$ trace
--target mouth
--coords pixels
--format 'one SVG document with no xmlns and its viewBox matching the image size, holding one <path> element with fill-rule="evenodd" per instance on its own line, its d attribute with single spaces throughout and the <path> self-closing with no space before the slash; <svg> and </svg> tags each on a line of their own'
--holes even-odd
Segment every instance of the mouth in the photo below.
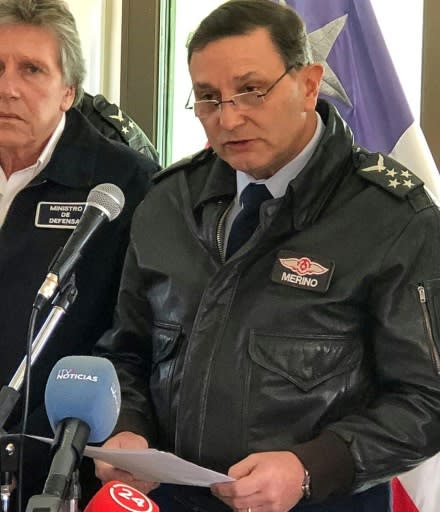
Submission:
<svg viewBox="0 0 440 512">
<path fill-rule="evenodd" d="M 0 119 L 13 120 L 21 120 L 21 119 L 18 115 L 10 113 L 0 112 Z"/>
<path fill-rule="evenodd" d="M 224 143 L 225 148 L 236 149 L 245 148 L 251 145 L 254 141 L 254 139 L 242 139 L 238 140 L 229 140 Z"/>
</svg>

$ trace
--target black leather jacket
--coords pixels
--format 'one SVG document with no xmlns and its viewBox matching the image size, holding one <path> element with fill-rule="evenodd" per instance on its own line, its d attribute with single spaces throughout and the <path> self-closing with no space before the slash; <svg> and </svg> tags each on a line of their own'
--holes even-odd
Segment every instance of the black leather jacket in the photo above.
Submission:
<svg viewBox="0 0 440 512">
<path fill-rule="evenodd" d="M 60 219 L 61 213 L 50 213 L 52 206 L 68 205 L 84 205 L 91 189 L 102 183 L 115 183 L 125 194 L 125 206 L 118 218 L 102 227 L 83 253 L 75 268 L 78 297 L 50 339 L 32 369 L 28 426 L 28 433 L 45 436 L 53 435 L 45 412 L 44 391 L 49 374 L 56 362 L 63 356 L 90 354 L 96 339 L 111 327 L 125 251 L 128 243 L 131 218 L 135 208 L 143 198 L 151 183 L 151 175 L 159 169 L 158 165 L 124 145 L 107 140 L 92 127 L 81 114 L 72 108 L 66 114 L 66 125 L 47 166 L 14 198 L 0 231 L 0 289 L 2 296 L 0 311 L 0 346 L 1 352 L 0 385 L 8 385 L 26 352 L 27 327 L 34 299 L 58 250 L 64 246 L 73 232 L 69 223 L 50 223 Z M 24 492 L 24 504 L 31 495 L 41 493 L 50 465 L 47 447 L 33 441 L 27 441 L 25 450 Z M 20 402 L 4 427 L 10 433 L 19 430 L 22 410 Z M 37 334 L 50 311 L 50 304 L 39 313 L 35 330 Z M 92 490 L 83 487 L 83 497 L 90 499 Z"/>
<path fill-rule="evenodd" d="M 312 474 L 314 500 L 321 500 L 332 494 L 359 491 L 413 466 L 440 449 L 440 409 L 439 308 L 440 272 L 439 213 L 417 178 L 394 160 L 353 147 L 352 135 L 333 107 L 321 101 L 318 108 L 326 126 L 325 134 L 308 164 L 289 186 L 285 197 L 263 203 L 260 230 L 225 264 L 221 251 L 224 214 L 235 193 L 235 172 L 209 149 L 158 174 L 156 185 L 135 213 L 119 298 L 115 328 L 101 340 L 100 351 L 115 361 L 120 375 L 124 396 L 119 430 L 128 429 L 144 433 L 156 445 L 202 465 L 222 471 L 252 452 L 287 450 L 295 451 Z"/>
</svg>

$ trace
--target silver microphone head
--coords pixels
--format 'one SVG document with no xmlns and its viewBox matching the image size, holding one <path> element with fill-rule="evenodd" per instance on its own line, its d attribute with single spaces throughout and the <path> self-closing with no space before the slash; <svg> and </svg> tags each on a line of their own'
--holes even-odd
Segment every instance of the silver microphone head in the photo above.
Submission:
<svg viewBox="0 0 440 512">
<path fill-rule="evenodd" d="M 87 204 L 95 207 L 99 209 L 108 217 L 109 221 L 113 221 L 121 212 L 125 203 L 125 198 L 121 189 L 117 186 L 111 183 L 102 183 L 93 188 L 89 193 L 87 200 Z"/>
</svg>

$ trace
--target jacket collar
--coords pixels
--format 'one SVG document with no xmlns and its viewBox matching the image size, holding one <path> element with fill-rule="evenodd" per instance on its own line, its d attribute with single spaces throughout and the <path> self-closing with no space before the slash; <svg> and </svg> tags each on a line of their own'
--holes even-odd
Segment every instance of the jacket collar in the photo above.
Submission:
<svg viewBox="0 0 440 512">
<path fill-rule="evenodd" d="M 318 100 L 317 110 L 325 123 L 325 131 L 317 148 L 308 162 L 297 178 L 290 182 L 283 203 L 288 203 L 293 216 L 293 224 L 296 230 L 302 230 L 309 224 L 314 222 L 332 195 L 332 193 L 347 172 L 347 168 L 352 162 L 353 134 L 333 105 L 324 100 Z M 236 183 L 235 170 L 214 154 L 211 149 L 212 155 L 209 161 L 214 160 L 208 173 L 202 173 L 201 193 L 195 195 L 197 199 L 195 205 L 196 209 L 211 201 L 225 200 L 232 200 L 236 193 Z"/>
<path fill-rule="evenodd" d="M 236 171 L 224 161 L 217 157 L 213 151 L 212 154 L 215 158 L 211 168 L 208 173 L 203 175 L 204 184 L 195 206 L 196 209 L 208 202 L 222 200 L 232 200 L 236 193 Z"/>
<path fill-rule="evenodd" d="M 353 135 L 350 129 L 341 117 L 333 105 L 323 100 L 318 100 L 317 109 L 327 127 L 317 148 L 311 158 L 297 178 L 289 184 L 293 200 L 294 220 L 294 225 L 296 229 L 300 230 L 315 221 L 318 216 L 331 197 L 333 192 L 347 172 L 347 167 L 352 165 Z"/>
<path fill-rule="evenodd" d="M 66 125 L 63 133 L 52 155 L 50 162 L 42 172 L 33 180 L 32 184 L 37 184 L 47 180 L 69 187 L 89 187 L 96 184 L 97 180 L 95 173 L 97 151 L 91 150 L 103 138 L 84 117 L 77 109 L 72 108 L 66 114 Z"/>
</svg>

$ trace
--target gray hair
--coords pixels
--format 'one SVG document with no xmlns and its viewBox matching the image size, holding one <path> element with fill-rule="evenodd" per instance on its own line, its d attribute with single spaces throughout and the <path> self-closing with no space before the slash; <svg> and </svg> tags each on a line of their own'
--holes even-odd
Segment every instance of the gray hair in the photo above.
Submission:
<svg viewBox="0 0 440 512">
<path fill-rule="evenodd" d="M 79 36 L 74 18 L 64 0 L 0 0 L 0 25 L 13 24 L 25 24 L 37 26 L 52 31 L 55 35 L 59 44 L 59 63 L 65 85 L 75 87 L 75 96 L 74 105 L 79 103 L 83 95 L 82 85 L 85 77 L 85 64 Z"/>
</svg>

